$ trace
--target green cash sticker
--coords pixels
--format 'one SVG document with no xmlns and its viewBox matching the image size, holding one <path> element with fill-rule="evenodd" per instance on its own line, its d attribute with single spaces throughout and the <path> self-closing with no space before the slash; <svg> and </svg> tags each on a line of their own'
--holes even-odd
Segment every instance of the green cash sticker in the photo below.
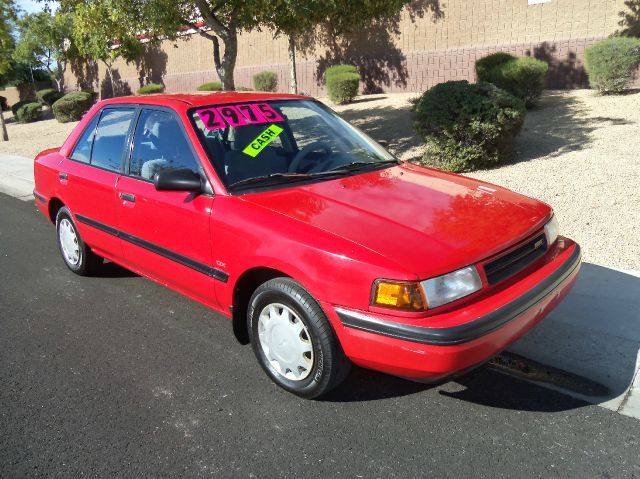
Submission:
<svg viewBox="0 0 640 479">
<path fill-rule="evenodd" d="M 271 125 L 253 140 L 242 152 L 254 158 L 267 146 L 281 134 L 284 130 L 276 125 Z"/>
</svg>

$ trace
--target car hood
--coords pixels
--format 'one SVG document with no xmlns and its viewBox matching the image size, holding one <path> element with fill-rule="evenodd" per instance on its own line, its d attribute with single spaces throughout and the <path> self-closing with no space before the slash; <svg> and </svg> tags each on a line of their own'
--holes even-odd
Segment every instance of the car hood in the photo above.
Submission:
<svg viewBox="0 0 640 479">
<path fill-rule="evenodd" d="M 551 207 L 541 202 L 500 187 L 457 175 L 407 164 L 339 179 L 242 196 L 244 200 L 329 232 L 375 252 L 398 264 L 403 270 L 420 278 L 439 275 L 482 260 L 520 241 L 542 227 L 551 214 Z"/>
</svg>

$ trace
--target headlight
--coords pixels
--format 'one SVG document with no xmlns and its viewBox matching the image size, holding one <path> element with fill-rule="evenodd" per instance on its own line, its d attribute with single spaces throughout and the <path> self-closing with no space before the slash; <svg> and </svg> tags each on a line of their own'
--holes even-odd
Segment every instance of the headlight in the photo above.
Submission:
<svg viewBox="0 0 640 479">
<path fill-rule="evenodd" d="M 554 214 L 551 219 L 545 224 L 544 229 L 545 234 L 548 247 L 550 247 L 556 240 L 559 234 L 559 224 Z"/>
<path fill-rule="evenodd" d="M 426 296 L 427 307 L 431 309 L 459 299 L 475 292 L 482 288 L 482 283 L 475 266 L 469 266 L 438 277 L 427 279 L 421 283 L 423 289 Z"/>
</svg>

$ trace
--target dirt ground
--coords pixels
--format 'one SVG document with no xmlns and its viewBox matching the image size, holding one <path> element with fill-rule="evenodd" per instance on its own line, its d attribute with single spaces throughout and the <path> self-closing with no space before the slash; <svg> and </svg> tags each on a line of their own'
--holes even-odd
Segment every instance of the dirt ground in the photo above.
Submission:
<svg viewBox="0 0 640 479">
<path fill-rule="evenodd" d="M 585 261 L 621 269 L 640 270 L 640 129 L 640 93 L 618 96 L 600 96 L 589 90 L 546 92 L 537 108 L 529 112 L 518 141 L 517 158 L 514 163 L 493 169 L 475 172 L 468 175 L 544 200 L 554 207 L 563 233 L 577 240 L 583 247 Z M 389 141 L 389 150 L 400 158 L 409 161 L 422 156 L 424 147 L 411 126 L 410 101 L 417 93 L 372 95 L 358 98 L 352 105 L 334 107 L 346 119 L 364 130 L 375 139 Z M 31 124 L 16 124 L 9 113 L 5 113 L 10 141 L 0 143 L 0 154 L 12 154 L 33 158 L 40 150 L 61 145 L 76 123 L 61 124 L 50 118 Z"/>
</svg>

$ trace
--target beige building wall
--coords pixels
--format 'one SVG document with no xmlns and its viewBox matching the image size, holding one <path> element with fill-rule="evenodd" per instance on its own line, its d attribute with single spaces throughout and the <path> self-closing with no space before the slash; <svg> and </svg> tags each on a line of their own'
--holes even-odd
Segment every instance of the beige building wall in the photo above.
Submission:
<svg viewBox="0 0 640 479">
<path fill-rule="evenodd" d="M 495 51 L 503 50 L 519 55 L 533 55 L 549 62 L 551 66 L 547 81 L 549 87 L 558 88 L 587 86 L 582 62 L 585 46 L 618 30 L 621 12 L 625 11 L 624 0 L 550 0 L 544 3 L 529 5 L 529 0 L 446 0 L 439 3 L 441 15 L 424 14 L 421 18 L 404 10 L 396 23 L 367 29 L 341 43 L 339 48 L 318 44 L 306 54 L 299 54 L 298 63 L 299 84 L 303 92 L 314 95 L 323 95 L 323 88 L 318 79 L 326 65 L 346 60 L 357 65 L 363 77 L 363 90 L 368 91 L 422 91 L 439 82 L 454 79 L 475 80 L 474 63 L 476 59 Z M 213 66 L 212 42 L 194 33 L 173 42 L 164 41 L 160 46 L 148 47 L 140 62 L 132 63 L 118 62 L 116 89 L 119 94 L 137 90 L 141 84 L 151 81 L 164 83 L 167 91 L 191 91 L 202 83 L 218 79 Z M 236 72 L 236 85 L 251 87 L 251 75 L 268 68 L 279 73 L 279 89 L 287 92 L 289 84 L 287 45 L 285 38 L 274 38 L 271 31 L 254 31 L 240 35 Z M 68 70 L 66 81 L 67 88 L 72 89 L 78 85 L 108 88 L 103 65 L 99 65 L 96 74 L 95 69 L 86 76 L 86 68 L 74 68 L 75 74 Z"/>
</svg>

